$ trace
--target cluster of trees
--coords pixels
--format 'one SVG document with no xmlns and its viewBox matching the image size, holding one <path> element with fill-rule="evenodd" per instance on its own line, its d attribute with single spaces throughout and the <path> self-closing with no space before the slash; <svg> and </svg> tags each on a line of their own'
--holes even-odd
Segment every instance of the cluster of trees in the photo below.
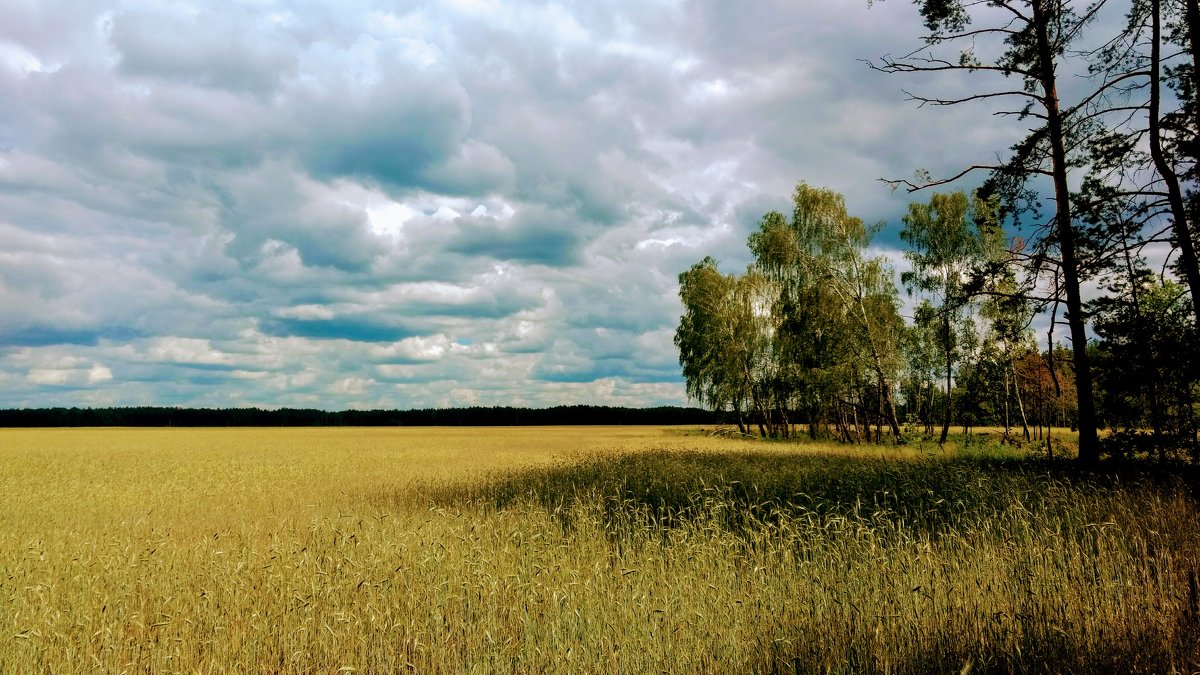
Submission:
<svg viewBox="0 0 1200 675">
<path fill-rule="evenodd" d="M 1050 366 L 1036 351 L 1028 327 L 1032 314 L 1029 302 L 1003 291 L 1016 283 L 1011 266 L 979 286 L 976 269 L 1003 257 L 1002 234 L 987 203 L 959 193 L 934 196 L 928 204 L 912 204 L 901 236 L 909 245 L 910 271 L 902 275 L 905 287 L 922 298 L 910 325 L 902 317 L 894 273 L 888 259 L 866 253 L 876 229 L 849 215 L 842 195 L 802 183 L 795 188 L 791 218 L 775 211 L 765 215 L 748 242 L 755 261 L 743 275 L 723 274 L 709 257 L 680 275 L 680 294 L 685 310 L 675 337 L 689 395 L 716 410 L 731 410 L 742 432 L 786 438 L 802 426 L 810 436 L 831 434 L 845 441 L 873 441 L 904 435 L 904 427 L 919 426 L 931 435 L 937 423 L 943 442 L 953 419 L 965 425 L 991 424 L 1027 428 L 1031 417 L 1039 424 L 1073 415 L 1061 400 L 1051 405 L 1044 394 Z M 980 291 L 995 291 L 996 297 L 980 300 Z"/>
<path fill-rule="evenodd" d="M 794 191 L 792 217 L 776 212 L 766 214 L 748 241 L 754 261 L 744 274 L 725 274 L 707 257 L 679 276 L 683 313 L 675 336 L 689 396 L 715 410 L 728 412 L 742 433 L 784 438 L 799 433 L 851 442 L 877 442 L 919 434 L 945 441 L 952 425 L 1002 427 L 1005 439 L 1050 442 L 1050 427 L 1079 427 L 1078 381 L 1073 350 L 1053 343 L 1041 349 L 1031 326 L 1046 298 L 1031 297 L 1019 249 L 1006 239 L 993 202 L 961 193 L 933 194 L 929 202 L 910 205 L 901 234 L 909 270 L 900 275 L 901 285 L 917 301 L 910 321 L 901 315 L 900 293 L 889 259 L 867 254 L 875 228 L 848 214 L 842 195 L 802 183 Z M 1096 336 L 1087 346 L 1096 378 L 1093 388 L 1097 420 L 1118 433 L 1105 435 L 1108 451 L 1152 453 L 1163 459 L 1184 455 L 1196 459 L 1200 381 L 1194 354 L 1195 321 L 1182 284 L 1140 267 L 1134 278 L 1118 277 L 1105 295 L 1087 305 Z"/>
<path fill-rule="evenodd" d="M 916 191 L 950 183 L 976 171 L 987 175 L 976 194 L 938 195 L 909 209 L 904 235 L 912 268 L 902 282 L 923 299 L 910 326 L 898 321 L 894 288 L 871 274 L 886 262 L 864 258 L 866 230 L 839 210 L 810 210 L 802 205 L 810 193 L 840 208 L 837 196 L 800 186 L 792 221 L 770 213 L 749 242 L 756 261 L 744 276 L 723 277 L 707 259 L 681 276 L 681 295 L 686 309 L 676 337 L 689 394 L 712 406 L 727 408 L 768 434 L 783 435 L 798 419 L 847 439 L 867 437 L 867 425 L 896 434 L 897 407 L 931 431 L 939 405 L 942 439 L 952 419 L 967 423 L 1015 417 L 1075 422 L 1079 432 L 1079 459 L 1095 463 L 1106 446 L 1112 452 L 1148 451 L 1162 458 L 1183 455 L 1200 462 L 1197 426 L 1200 271 L 1196 254 L 1200 167 L 1200 0 L 913 0 L 928 32 L 916 52 L 870 64 L 875 70 L 902 75 L 959 72 L 974 90 L 950 97 L 911 95 L 922 106 L 1012 102 L 993 114 L 1028 126 L 1026 134 L 996 163 L 970 165 L 954 176 L 890 181 L 893 187 Z M 1048 313 L 1051 339 L 1056 325 L 1065 323 L 1068 349 L 1033 350 L 1028 333 L 1030 316 Z M 1085 303 L 1085 290 L 1093 286 L 1108 291 Z M 1117 430 L 1102 440 L 1099 430 L 1106 425 Z M 1053 405 L 1037 396 L 1053 390 Z"/>
<path fill-rule="evenodd" d="M 724 421 L 723 416 L 703 409 L 676 407 L 630 408 L 578 405 L 537 409 L 506 407 L 477 407 L 446 409 L 395 410 L 344 410 L 232 408 L 224 409 L 151 407 L 0 409 L 0 427 L 95 427 L 118 426 L 142 427 L 355 426 L 497 426 L 710 424 Z"/>
<path fill-rule="evenodd" d="M 714 259 L 706 258 L 679 277 L 685 311 L 675 338 L 689 395 L 714 409 L 732 409 L 742 432 L 755 425 L 763 435 L 788 436 L 801 418 L 809 424 L 809 432 L 816 436 L 819 427 L 832 424 L 843 439 L 852 440 L 885 426 L 893 434 L 901 433 L 893 395 L 902 357 L 900 342 L 904 327 L 890 269 L 881 258 L 868 258 L 864 252 L 873 231 L 847 213 L 843 198 L 833 192 L 801 185 L 796 189 L 794 213 L 790 221 L 777 211 L 767 214 L 749 242 L 756 261 L 744 276 L 721 274 Z"/>
</svg>

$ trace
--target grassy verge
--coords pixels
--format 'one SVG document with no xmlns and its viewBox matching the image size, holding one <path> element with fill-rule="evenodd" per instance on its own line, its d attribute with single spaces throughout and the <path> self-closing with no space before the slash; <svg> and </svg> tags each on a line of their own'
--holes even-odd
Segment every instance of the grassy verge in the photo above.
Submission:
<svg viewBox="0 0 1200 675">
<path fill-rule="evenodd" d="M 0 455 L 0 672 L 338 672 L 921 672 L 1188 672 L 1200 669 L 1200 631 L 1195 584 L 1200 567 L 1196 481 L 1171 475 L 1078 473 L 1059 464 L 964 452 L 930 456 L 907 448 L 862 456 L 842 449 L 735 442 L 627 431 L 489 431 L 479 442 L 502 456 L 461 454 L 473 435 L 432 440 L 406 433 L 183 436 L 165 435 L 79 451 L 32 443 Z M 197 444 L 189 453 L 162 444 Z"/>
</svg>

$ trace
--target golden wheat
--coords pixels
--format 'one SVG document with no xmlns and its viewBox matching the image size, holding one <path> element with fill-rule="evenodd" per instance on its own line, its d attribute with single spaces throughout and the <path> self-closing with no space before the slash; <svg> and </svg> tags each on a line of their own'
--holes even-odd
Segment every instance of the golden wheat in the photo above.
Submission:
<svg viewBox="0 0 1200 675">
<path fill-rule="evenodd" d="M 1010 469 L 912 451 L 875 450 L 863 459 L 851 450 L 715 439 L 662 428 L 561 428 L 509 429 L 0 430 L 0 672 L 724 672 L 996 670 L 1197 669 L 1200 665 L 1188 576 L 1200 568 L 1197 503 L 1186 484 L 1150 480 L 1104 484 L 1031 466 Z"/>
</svg>

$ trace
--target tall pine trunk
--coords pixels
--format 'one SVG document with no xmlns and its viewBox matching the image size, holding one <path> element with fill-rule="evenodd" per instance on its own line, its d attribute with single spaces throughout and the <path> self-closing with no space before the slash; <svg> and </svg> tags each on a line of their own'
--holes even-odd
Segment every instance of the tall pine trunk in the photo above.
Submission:
<svg viewBox="0 0 1200 675">
<path fill-rule="evenodd" d="M 1185 204 L 1178 176 L 1167 160 L 1162 146 L 1161 127 L 1161 85 L 1160 81 L 1161 59 L 1161 0 L 1151 0 L 1151 18 L 1152 22 L 1150 67 L 1149 128 L 1151 156 L 1156 169 L 1164 181 L 1173 220 L 1173 231 L 1180 253 L 1180 262 L 1189 287 L 1196 324 L 1200 327 L 1200 270 L 1192 234 L 1192 227 Z M 1200 73 L 1200 51 L 1196 41 L 1200 36 L 1196 34 L 1200 29 L 1194 22 L 1200 22 L 1200 10 L 1197 6 L 1198 0 L 1187 0 L 1187 17 L 1193 62 L 1193 73 Z M 1194 94 L 1194 114 L 1200 104 L 1200 94 Z M 1200 126 L 1200 115 L 1194 120 Z"/>
<path fill-rule="evenodd" d="M 1085 464 L 1093 464 L 1099 461 L 1099 447 L 1094 397 L 1093 378 L 1087 346 L 1086 326 L 1081 295 L 1078 257 L 1068 181 L 1064 126 L 1057 92 L 1054 54 L 1050 44 L 1049 31 L 1050 18 L 1044 6 L 1045 0 L 1031 0 L 1038 55 L 1037 74 L 1042 87 L 1043 101 L 1047 116 L 1047 131 L 1051 146 L 1052 174 L 1056 205 L 1055 225 L 1066 292 L 1067 320 L 1071 338 L 1076 382 L 1079 425 L 1079 462 Z"/>
</svg>

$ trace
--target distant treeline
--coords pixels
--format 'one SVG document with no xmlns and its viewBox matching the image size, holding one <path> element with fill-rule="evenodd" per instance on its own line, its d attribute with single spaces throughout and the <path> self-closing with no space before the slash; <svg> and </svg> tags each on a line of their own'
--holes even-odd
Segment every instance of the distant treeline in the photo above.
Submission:
<svg viewBox="0 0 1200 675">
<path fill-rule="evenodd" d="M 557 425 L 641 425 L 712 424 L 722 421 L 724 415 L 701 409 L 677 407 L 629 408 L 577 405 L 538 409 L 507 407 L 481 407 L 409 410 L 361 410 L 327 411 L 312 409 L 277 409 L 239 408 L 213 409 L 150 407 L 10 409 L 0 409 L 0 427 L 104 427 L 109 426 L 154 427 L 178 426 L 186 427 L 317 426 L 492 426 Z"/>
</svg>

